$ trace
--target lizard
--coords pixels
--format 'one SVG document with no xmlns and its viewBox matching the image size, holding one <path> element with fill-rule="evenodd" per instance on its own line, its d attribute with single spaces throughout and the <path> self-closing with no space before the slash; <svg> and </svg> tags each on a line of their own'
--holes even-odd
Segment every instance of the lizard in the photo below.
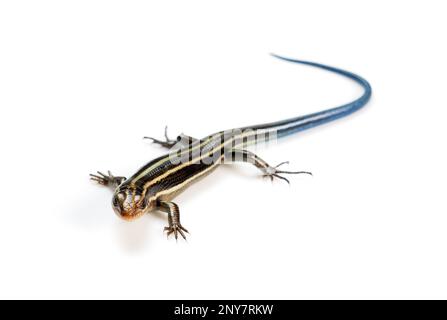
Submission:
<svg viewBox="0 0 447 320">
<path fill-rule="evenodd" d="M 114 192 L 112 200 L 112 207 L 117 215 L 126 220 L 133 220 L 147 213 L 159 210 L 167 213 L 168 225 L 165 229 L 168 237 L 173 233 L 176 240 L 180 236 L 186 240 L 185 234 L 189 231 L 181 225 L 179 205 L 172 201 L 174 197 L 184 190 L 194 182 L 208 175 L 224 162 L 248 162 L 260 169 L 263 175 L 272 179 L 277 178 L 289 182 L 284 175 L 295 174 L 312 174 L 307 171 L 286 171 L 279 168 L 289 162 L 283 162 L 276 166 L 272 166 L 253 152 L 245 149 L 249 145 L 279 139 L 301 131 L 315 127 L 348 115 L 358 110 L 368 103 L 372 94 L 372 88 L 368 81 L 358 75 L 345 70 L 314 62 L 294 59 L 272 54 L 276 58 L 293 63 L 311 66 L 329 71 L 346 77 L 358 83 L 363 89 L 363 94 L 355 100 L 340 106 L 310 114 L 279 121 L 222 131 L 209 135 L 201 139 L 197 139 L 181 133 L 174 141 L 169 138 L 165 127 L 165 141 L 149 137 L 143 137 L 171 150 L 170 152 L 147 163 L 129 178 L 121 176 L 114 176 L 109 170 L 107 174 L 98 171 L 97 174 L 90 174 L 90 179 L 100 184 L 111 188 Z"/>
</svg>

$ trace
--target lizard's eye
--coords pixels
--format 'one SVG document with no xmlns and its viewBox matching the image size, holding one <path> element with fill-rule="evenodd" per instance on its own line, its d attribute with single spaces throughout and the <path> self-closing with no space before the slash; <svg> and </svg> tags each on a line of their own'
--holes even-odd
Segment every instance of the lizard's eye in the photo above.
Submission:
<svg viewBox="0 0 447 320">
<path fill-rule="evenodd" d="M 112 203 L 114 210 L 118 213 L 122 212 L 123 204 L 126 198 L 126 194 L 123 192 L 119 192 L 113 196 Z"/>
<path fill-rule="evenodd" d="M 120 203 L 124 202 L 124 201 L 126 198 L 126 194 L 123 192 L 119 192 L 117 195 L 117 199 L 118 199 Z"/>
</svg>

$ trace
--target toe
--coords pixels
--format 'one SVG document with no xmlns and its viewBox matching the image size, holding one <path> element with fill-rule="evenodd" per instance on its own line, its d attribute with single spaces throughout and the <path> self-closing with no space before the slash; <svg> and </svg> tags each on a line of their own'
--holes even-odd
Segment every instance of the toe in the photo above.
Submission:
<svg viewBox="0 0 447 320">
<path fill-rule="evenodd" d="M 188 233 L 190 232 L 182 226 L 180 224 L 179 228 L 185 232 Z"/>
<path fill-rule="evenodd" d="M 185 241 L 186 239 L 186 237 L 182 230 L 182 229 L 179 228 L 178 230 L 180 234 L 183 238 Z"/>
</svg>

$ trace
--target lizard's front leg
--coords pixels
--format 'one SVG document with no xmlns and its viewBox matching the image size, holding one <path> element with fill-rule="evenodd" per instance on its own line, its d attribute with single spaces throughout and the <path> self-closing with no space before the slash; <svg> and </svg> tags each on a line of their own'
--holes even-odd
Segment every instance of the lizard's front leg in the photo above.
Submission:
<svg viewBox="0 0 447 320">
<path fill-rule="evenodd" d="M 110 187 L 112 189 L 116 189 L 120 184 L 126 180 L 126 177 L 121 176 L 117 176 L 117 177 L 113 176 L 110 171 L 108 171 L 108 175 L 106 175 L 98 171 L 97 174 L 90 174 L 90 178 L 91 180 L 96 182 L 101 185 Z"/>
<path fill-rule="evenodd" d="M 173 148 L 174 146 L 183 147 L 187 147 L 194 143 L 195 143 L 199 140 L 198 139 L 191 137 L 187 135 L 181 134 L 174 140 L 170 139 L 167 132 L 167 125 L 165 128 L 165 141 L 150 137 L 143 137 L 143 139 L 147 139 L 152 140 L 153 143 L 157 144 L 169 149 Z"/>
<path fill-rule="evenodd" d="M 168 213 L 168 226 L 164 228 L 164 231 L 167 231 L 168 238 L 173 232 L 177 241 L 179 233 L 186 241 L 186 237 L 184 232 L 189 233 L 180 223 L 180 214 L 178 205 L 172 202 L 158 201 L 158 209 L 164 212 Z"/>
</svg>

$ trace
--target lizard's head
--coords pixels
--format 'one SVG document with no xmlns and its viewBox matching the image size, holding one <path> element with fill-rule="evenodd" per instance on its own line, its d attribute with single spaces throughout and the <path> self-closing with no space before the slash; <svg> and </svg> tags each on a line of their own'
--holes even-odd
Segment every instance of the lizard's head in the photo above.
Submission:
<svg viewBox="0 0 447 320">
<path fill-rule="evenodd" d="M 141 193 L 135 189 L 124 186 L 116 190 L 112 199 L 112 205 L 115 212 L 119 217 L 125 220 L 132 220 L 137 218 L 141 216 L 148 211 L 148 208 L 145 200 Z"/>
</svg>

